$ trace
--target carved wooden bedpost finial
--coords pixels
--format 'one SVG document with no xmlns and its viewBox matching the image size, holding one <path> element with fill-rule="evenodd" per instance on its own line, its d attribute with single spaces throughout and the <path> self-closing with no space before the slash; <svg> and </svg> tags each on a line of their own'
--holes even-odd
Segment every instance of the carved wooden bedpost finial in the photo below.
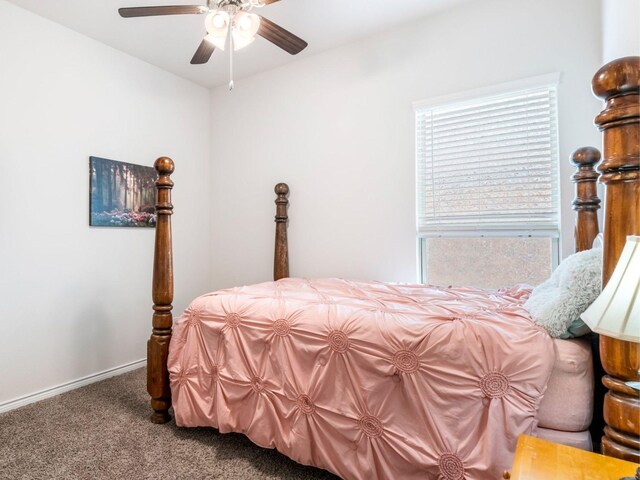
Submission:
<svg viewBox="0 0 640 480">
<path fill-rule="evenodd" d="M 173 206 L 171 202 L 171 191 L 174 185 L 170 177 L 174 170 L 174 163 L 170 158 L 162 157 L 156 160 L 154 166 L 159 176 L 156 182 L 157 198 L 156 209 L 157 219 L 155 245 L 152 295 L 154 304 L 152 322 L 153 330 L 147 346 L 147 389 L 151 399 L 151 405 L 154 411 L 151 419 L 153 423 L 165 423 L 171 419 L 168 411 L 171 405 L 171 395 L 167 365 L 169 345 L 173 321 L 172 316 L 172 304 L 174 292 L 172 250 L 171 216 L 173 212 Z"/>
<path fill-rule="evenodd" d="M 604 232 L 603 287 L 610 278 L 626 241 L 626 236 L 640 234 L 640 56 L 622 58 L 609 63 L 596 72 L 592 84 L 594 94 L 606 101 L 605 109 L 595 118 L 595 123 L 603 133 L 603 160 L 598 169 L 601 174 L 600 180 L 605 185 Z M 640 380 L 640 344 L 623 341 L 600 335 L 601 360 L 607 374 L 602 381 L 609 390 L 604 400 L 605 435 L 602 439 L 602 453 L 635 462 L 640 462 L 640 400 L 636 391 L 627 386 L 624 382 Z"/>
<path fill-rule="evenodd" d="M 599 150 L 593 147 L 582 147 L 573 152 L 571 156 L 571 162 L 579 168 L 572 178 L 575 185 L 575 198 L 573 202 L 573 209 L 577 211 L 577 217 L 575 231 L 575 248 L 576 252 L 590 249 L 596 236 L 599 232 L 597 212 L 600 208 L 601 201 L 597 194 L 597 182 L 599 175 L 594 168 L 601 158 Z"/>
<path fill-rule="evenodd" d="M 277 196 L 275 202 L 277 206 L 275 219 L 276 225 L 274 264 L 274 280 L 276 280 L 289 277 L 287 227 L 288 217 L 287 213 L 289 189 L 287 183 L 278 183 L 274 189 Z"/>
</svg>

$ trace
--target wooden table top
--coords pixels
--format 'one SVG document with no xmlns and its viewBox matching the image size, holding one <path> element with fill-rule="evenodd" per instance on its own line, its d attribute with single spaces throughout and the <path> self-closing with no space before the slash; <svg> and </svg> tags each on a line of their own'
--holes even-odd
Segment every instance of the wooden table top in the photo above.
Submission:
<svg viewBox="0 0 640 480">
<path fill-rule="evenodd" d="M 511 476 L 511 480 L 619 480 L 623 477 L 635 478 L 636 470 L 640 465 L 626 461 L 554 443 L 525 435 L 520 435 L 518 442 Z"/>
</svg>

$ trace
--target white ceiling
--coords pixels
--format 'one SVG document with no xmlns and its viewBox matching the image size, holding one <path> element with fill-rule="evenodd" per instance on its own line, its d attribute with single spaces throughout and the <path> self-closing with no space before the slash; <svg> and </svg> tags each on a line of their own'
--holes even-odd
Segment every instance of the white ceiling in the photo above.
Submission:
<svg viewBox="0 0 640 480">
<path fill-rule="evenodd" d="M 78 0 L 8 0 L 12 3 L 175 74 L 207 87 L 222 85 L 228 81 L 228 58 L 225 52 L 216 51 L 207 65 L 193 65 L 189 63 L 204 34 L 204 15 L 187 15 L 123 19 L 116 13 L 119 7 L 134 6 L 188 4 L 205 4 L 206 0 L 102 0 L 98 1 Z M 308 42 L 309 46 L 297 56 L 292 56 L 260 37 L 250 46 L 236 54 L 234 61 L 235 77 L 238 79 L 285 64 L 298 58 L 304 57 L 384 31 L 439 10 L 468 0 L 283 0 L 260 9 L 260 13 Z"/>
</svg>

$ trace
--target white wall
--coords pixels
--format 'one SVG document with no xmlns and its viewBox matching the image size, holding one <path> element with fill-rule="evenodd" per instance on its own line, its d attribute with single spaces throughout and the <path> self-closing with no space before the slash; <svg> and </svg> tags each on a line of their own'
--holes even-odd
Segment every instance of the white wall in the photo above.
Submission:
<svg viewBox="0 0 640 480">
<path fill-rule="evenodd" d="M 590 80 L 601 63 L 600 1 L 596 0 L 541 0 L 537 1 L 490 0 L 465 4 L 387 33 L 295 62 L 283 67 L 238 82 L 232 94 L 222 87 L 212 91 L 213 210 L 213 286 L 221 287 L 267 280 L 271 277 L 273 240 L 273 185 L 279 181 L 287 181 L 292 189 L 289 231 L 291 270 L 293 276 L 331 276 L 413 282 L 416 278 L 416 248 L 414 210 L 414 124 L 412 102 L 547 73 L 562 72 L 559 91 L 560 147 L 562 186 L 562 254 L 573 252 L 572 169 L 567 159 L 576 147 L 600 144 L 600 136 L 591 123 L 600 106 L 590 92 Z"/>
<path fill-rule="evenodd" d="M 603 57 L 603 64 L 621 57 L 640 55 L 640 0 L 602 0 Z"/>
<path fill-rule="evenodd" d="M 0 403 L 143 358 L 150 329 L 153 229 L 105 229 L 88 227 L 88 158 L 93 155 L 150 166 L 156 157 L 167 154 L 176 160 L 174 201 L 177 206 L 174 223 L 176 279 L 176 313 L 195 295 L 210 289 L 210 190 L 209 179 L 210 91 L 158 69 L 0 0 L 0 205 L 0 325 Z"/>
</svg>

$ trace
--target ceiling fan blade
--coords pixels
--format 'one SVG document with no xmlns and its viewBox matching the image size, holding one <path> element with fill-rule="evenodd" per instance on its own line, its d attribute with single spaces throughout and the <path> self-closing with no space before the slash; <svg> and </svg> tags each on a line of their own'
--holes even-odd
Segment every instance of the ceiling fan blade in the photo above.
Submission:
<svg viewBox="0 0 640 480">
<path fill-rule="evenodd" d="M 291 54 L 296 55 L 309 45 L 305 41 L 276 24 L 261 16 L 261 21 L 259 29 L 257 33 L 264 38 L 279 47 Z"/>
<path fill-rule="evenodd" d="M 193 14 L 201 14 L 208 13 L 209 9 L 205 6 L 199 5 L 175 5 L 173 6 L 160 6 L 138 7 L 130 7 L 120 8 L 118 11 L 121 17 L 127 18 L 168 15 Z"/>
<path fill-rule="evenodd" d="M 192 64 L 204 64 L 208 62 L 211 56 L 215 49 L 214 45 L 205 39 L 203 39 L 190 62 Z"/>
<path fill-rule="evenodd" d="M 265 5 L 268 5 L 276 2 L 280 0 L 261 0 L 261 3 Z"/>
</svg>

